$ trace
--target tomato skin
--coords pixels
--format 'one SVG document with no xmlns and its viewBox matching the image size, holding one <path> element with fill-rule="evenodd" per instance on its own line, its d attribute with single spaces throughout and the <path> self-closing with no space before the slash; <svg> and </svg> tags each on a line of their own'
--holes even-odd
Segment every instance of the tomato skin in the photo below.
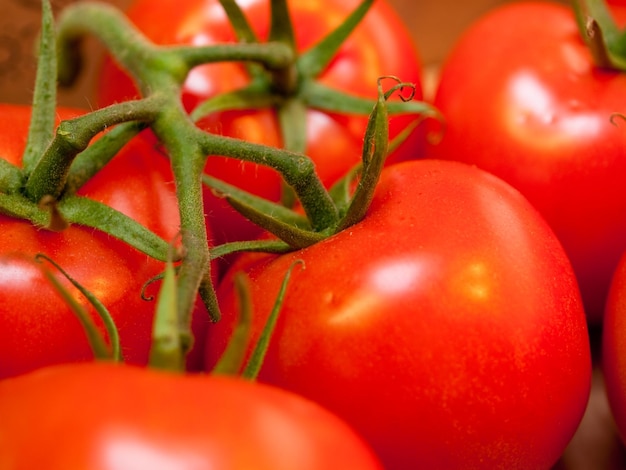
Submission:
<svg viewBox="0 0 626 470">
<path fill-rule="evenodd" d="M 404 24 L 385 0 L 378 0 L 318 80 L 325 85 L 374 100 L 377 96 L 377 79 L 384 75 L 395 75 L 404 81 L 413 83 L 417 86 L 415 99 L 422 98 L 420 57 Z M 235 42 L 234 34 L 222 9 L 217 0 L 190 0 L 182 4 L 174 1 L 134 0 L 127 11 L 128 18 L 149 38 L 158 44 L 214 44 L 220 42 Z M 367 121 L 366 117 L 328 114 L 310 109 L 307 113 L 307 146 L 305 151 L 316 163 L 319 176 L 326 185 L 332 184 L 360 160 L 362 143 Z M 359 4 L 359 0 L 326 0 L 314 2 L 288 2 L 294 25 L 298 51 L 305 51 L 338 25 Z M 274 146 L 283 146 L 274 112 L 268 109 L 218 113 L 203 121 L 200 126 L 213 132 Z M 201 101 L 213 95 L 241 87 L 249 81 L 247 73 L 240 64 L 222 63 L 195 67 L 186 81 L 182 97 L 187 109 L 192 109 Z M 255 194 L 277 201 L 280 197 L 280 178 L 274 170 L 213 156 L 209 161 L 207 172 L 228 182 L 238 185 Z M 207 216 L 213 223 L 217 242 L 254 238 L 261 231 L 237 214 L 227 204 L 206 190 Z M 98 92 L 100 106 L 136 96 L 134 85 L 109 59 L 103 64 Z M 254 0 L 239 3 L 261 41 L 267 39 L 269 26 L 269 1 Z M 389 157 L 390 162 L 415 158 L 423 144 L 423 132 L 419 128 Z M 390 133 L 394 137 L 415 118 L 403 116 L 391 118 Z"/>
<path fill-rule="evenodd" d="M 52 232 L 34 226 L 29 222 L 0 214 L 0 267 L 0 311 L 3 327 L 0 332 L 0 377 L 14 376 L 54 363 L 90 360 L 93 356 L 84 331 L 72 313 L 44 278 L 40 268 L 24 260 L 42 252 L 59 264 L 66 272 L 94 294 L 109 310 L 119 330 L 123 355 L 129 363 L 146 364 L 149 353 L 155 302 L 143 300 L 141 296 L 143 285 L 164 270 L 164 263 L 154 260 L 112 237 L 93 229 L 73 225 L 60 232 Z M 157 156 L 144 139 L 134 139 L 107 165 L 79 190 L 79 194 L 112 206 L 155 232 L 166 240 L 174 240 L 179 230 L 178 208 L 173 179 L 167 160 Z M 16 165 L 20 165 L 30 117 L 30 107 L 0 105 L 0 126 L 11 131 L 0 135 L 0 155 Z M 190 356 L 188 363 L 190 368 L 198 368 L 208 317 L 199 303 L 194 324 L 198 346 Z M 77 115 L 77 111 L 60 109 L 59 118 L 69 118 Z M 74 291 L 76 297 L 97 318 L 95 311 L 81 295 Z M 159 288 L 157 283 L 147 289 L 146 294 L 154 296 Z M 69 288 L 69 283 L 58 273 L 58 278 Z"/>
<path fill-rule="evenodd" d="M 229 470 L 254 468 L 258 470 L 351 468 L 362 470 L 381 470 L 380 466 L 371 452 L 353 430 L 335 416 L 312 402 L 282 390 L 233 378 L 170 374 L 136 367 L 103 363 L 56 366 L 0 382 L 0 466 L 5 470 L 40 468 L 55 470 L 78 468 L 95 470 L 140 469 L 164 470 L 173 468 Z"/>
<path fill-rule="evenodd" d="M 613 276 L 608 296 L 603 324 L 602 343 L 602 368 L 607 395 L 612 413 L 621 439 L 626 443 L 626 317 L 626 256 L 622 256 Z"/>
<path fill-rule="evenodd" d="M 232 331 L 237 308 L 232 279 L 236 271 L 245 271 L 250 278 L 255 320 L 255 339 L 272 307 L 283 275 L 294 260 L 304 260 L 304 269 L 295 267 L 270 346 L 258 380 L 280 386 L 313 399 L 348 421 L 371 444 L 387 469 L 422 468 L 548 468 L 558 459 L 579 424 L 589 395 L 591 363 L 585 316 L 571 265 L 552 231 L 529 203 L 513 188 L 486 172 L 455 162 L 426 160 L 396 164 L 385 169 L 366 219 L 348 229 L 309 248 L 283 256 L 247 254 L 238 259 L 222 280 L 217 292 L 224 318 L 207 331 L 207 370 L 215 363 Z"/>
<path fill-rule="evenodd" d="M 626 194 L 623 189 L 626 184 L 626 133 L 624 123 L 619 120 L 612 122 L 612 114 L 626 110 L 626 75 L 599 69 L 594 66 L 590 53 L 580 37 L 571 7 L 543 2 L 519 2 L 499 7 L 474 23 L 460 39 L 442 66 L 440 81 L 434 102 L 446 119 L 446 130 L 440 144 L 427 148 L 427 155 L 435 158 L 452 159 L 476 165 L 495 174 L 519 189 L 544 216 L 563 244 L 576 271 L 588 317 L 595 324 L 601 320 L 611 275 L 626 244 Z M 626 20 L 626 9 L 614 8 L 616 19 Z"/>
</svg>

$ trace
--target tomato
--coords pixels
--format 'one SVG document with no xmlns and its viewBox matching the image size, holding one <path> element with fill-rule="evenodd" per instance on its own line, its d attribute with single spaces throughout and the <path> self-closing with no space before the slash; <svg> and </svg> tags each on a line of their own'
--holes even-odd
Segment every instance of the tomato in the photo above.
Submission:
<svg viewBox="0 0 626 470">
<path fill-rule="evenodd" d="M 93 355 L 81 325 L 45 278 L 39 267 L 24 260 L 42 252 L 60 265 L 66 272 L 94 294 L 108 308 L 118 327 L 124 356 L 128 362 L 143 364 L 147 362 L 151 339 L 152 321 L 155 303 L 143 300 L 141 295 L 143 284 L 164 270 L 164 263 L 150 258 L 111 236 L 90 228 L 73 225 L 60 232 L 44 230 L 20 219 L 0 215 L 0 314 L 3 318 L 0 333 L 0 377 L 17 375 L 42 366 L 63 362 L 89 360 Z M 94 199 L 119 210 L 155 232 L 166 240 L 174 240 L 179 229 L 178 206 L 168 160 L 156 156 L 145 140 L 136 138 L 93 178 L 79 190 L 79 194 Z M 20 165 L 30 117 L 30 107 L 2 105 L 0 109 L 0 125 L 5 131 L 0 134 L 0 155 L 13 164 Z M 208 319 L 204 320 L 205 313 L 198 309 L 195 329 L 199 352 Z M 62 119 L 77 116 L 75 111 L 63 109 L 58 112 Z M 197 367 L 199 356 L 195 351 L 189 360 L 189 366 Z M 155 295 L 158 284 L 146 290 L 149 295 Z M 78 295 L 78 299 L 96 315 L 85 299 Z"/>
<path fill-rule="evenodd" d="M 362 22 L 344 44 L 332 62 L 319 78 L 320 82 L 331 87 L 374 100 L 377 95 L 377 79 L 384 75 L 396 75 L 404 81 L 416 83 L 416 99 L 421 98 L 421 69 L 419 56 L 407 29 L 386 1 L 377 0 Z M 190 44 L 203 45 L 235 41 L 234 33 L 218 0 L 191 0 L 183 3 L 170 1 L 134 0 L 127 11 L 128 17 L 147 37 L 158 44 Z M 307 113 L 307 143 L 305 151 L 316 163 L 319 176 L 327 186 L 333 183 L 359 161 L 367 117 L 329 114 L 310 109 Z M 313 2 L 288 1 L 294 26 L 298 51 L 305 51 L 337 26 L 359 4 L 359 0 L 326 0 Z M 283 146 L 274 111 L 267 109 L 252 110 L 225 112 L 210 116 L 199 124 L 212 132 L 274 146 Z M 243 66 L 234 62 L 197 66 L 188 77 L 183 92 L 183 100 L 188 109 L 193 109 L 200 100 L 244 86 L 250 80 Z M 208 160 L 207 172 L 256 194 L 275 201 L 280 200 L 280 178 L 274 170 L 234 160 L 215 157 Z M 252 238 L 260 231 L 232 210 L 227 203 L 206 190 L 207 215 L 214 226 L 217 242 Z M 132 83 L 109 59 L 102 67 L 98 89 L 100 105 L 109 104 L 136 95 Z M 269 2 L 265 0 L 238 2 L 260 39 L 266 40 L 269 28 Z M 416 131 L 390 158 L 390 162 L 414 158 L 416 149 L 422 146 L 422 133 Z M 391 119 L 391 137 L 396 136 L 414 117 L 403 116 Z"/>
<path fill-rule="evenodd" d="M 308 248 L 285 255 L 245 254 L 234 263 L 217 289 L 224 318 L 207 331 L 206 367 L 210 369 L 223 351 L 236 317 L 236 299 L 233 289 L 233 274 L 243 270 L 250 279 L 255 322 L 253 338 L 257 337 L 275 300 L 283 274 L 297 259 L 305 262 L 302 269 L 295 267 L 258 380 L 288 389 L 317 401 L 346 420 L 372 445 L 387 469 L 422 468 L 547 468 L 556 462 L 581 420 L 589 394 L 591 366 L 589 342 L 584 312 L 572 268 L 556 237 L 533 207 L 516 190 L 487 172 L 456 162 L 423 160 L 396 164 L 384 170 L 369 211 L 361 222 Z"/>
<path fill-rule="evenodd" d="M 589 51 L 581 38 L 570 7 L 546 2 L 519 2 L 499 7 L 480 19 L 464 33 L 442 66 L 440 80 L 434 102 L 446 119 L 446 129 L 441 142 L 427 149 L 427 155 L 435 158 L 452 159 L 474 164 L 500 177 L 521 191 L 546 219 L 561 241 L 575 268 L 588 318 L 597 324 L 602 316 L 611 275 L 626 244 L 626 142 L 625 124 L 620 120 L 612 121 L 612 114 L 626 111 L 626 74 L 595 68 Z M 614 9 L 616 17 L 626 21 L 626 9 Z"/>
<path fill-rule="evenodd" d="M 283 390 L 230 377 L 185 376 L 120 365 L 94 363 L 88 364 L 56 366 L 0 382 L 0 467 L 6 470 L 29 468 L 63 469 L 80 468 L 95 470 L 130 469 L 213 469 L 217 470 L 244 469 L 310 469 L 349 468 L 357 470 L 381 469 L 371 451 L 346 423 L 316 404 Z"/>
<path fill-rule="evenodd" d="M 612 413 L 622 440 L 626 443 L 626 318 L 626 257 L 622 256 L 614 274 L 609 291 L 603 325 L 602 338 L 602 368 L 607 395 Z"/>
</svg>

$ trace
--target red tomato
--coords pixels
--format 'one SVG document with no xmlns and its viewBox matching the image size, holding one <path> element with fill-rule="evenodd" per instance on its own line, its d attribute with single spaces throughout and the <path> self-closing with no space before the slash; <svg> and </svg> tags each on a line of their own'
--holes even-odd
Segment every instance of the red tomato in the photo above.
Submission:
<svg viewBox="0 0 626 470">
<path fill-rule="evenodd" d="M 301 397 L 276 388 L 227 377 L 183 376 L 126 366 L 101 363 L 57 366 L 0 382 L 0 467 L 6 470 L 45 468 L 49 470 L 86 469 L 94 470 L 133 469 L 163 470 L 168 469 L 208 470 L 265 469 L 271 470 L 348 468 L 358 470 L 382 469 L 373 455 L 351 428 L 331 413 Z"/>
<path fill-rule="evenodd" d="M 207 369 L 212 367 L 230 336 L 236 314 L 233 274 L 243 270 L 249 275 L 256 322 L 253 338 L 257 337 L 274 301 L 283 275 L 294 260 L 304 260 L 304 269 L 294 269 L 277 325 L 258 379 L 314 399 L 353 425 L 376 450 L 386 469 L 425 468 L 521 468 L 547 468 L 558 459 L 580 422 L 590 390 L 590 350 L 584 313 L 572 268 L 555 236 L 536 211 L 517 191 L 487 172 L 455 162 L 424 160 L 397 164 L 385 169 L 368 213 L 362 222 L 313 246 L 286 255 L 246 254 L 236 261 L 217 289 L 224 320 L 209 328 L 207 338 Z"/>
<path fill-rule="evenodd" d="M 609 292 L 603 324 L 602 341 L 602 366 L 607 395 L 616 425 L 623 442 L 626 443 L 626 256 L 622 256 L 613 277 Z"/>
<path fill-rule="evenodd" d="M 417 85 L 416 99 L 421 98 L 421 70 L 419 58 L 406 27 L 385 0 L 378 0 L 340 50 L 336 57 L 318 80 L 331 87 L 375 100 L 377 80 L 382 75 L 395 75 Z M 144 34 L 158 44 L 190 44 L 203 45 L 235 41 L 234 33 L 218 0 L 191 0 L 183 3 L 167 1 L 135 0 L 126 14 Z M 307 154 L 316 162 L 319 175 L 325 184 L 330 185 L 360 161 L 362 143 L 367 120 L 365 116 L 332 115 L 310 109 L 307 114 Z M 359 0 L 325 0 L 316 2 L 289 2 L 299 51 L 305 51 L 337 26 L 359 4 Z M 273 111 L 255 109 L 248 111 L 224 112 L 204 120 L 200 125 L 213 132 L 274 146 L 282 146 L 282 140 Z M 244 86 L 250 80 L 242 64 L 222 63 L 197 67 L 190 73 L 183 91 L 183 99 L 188 109 L 194 108 L 200 100 Z M 276 202 L 280 197 L 280 177 L 271 169 L 216 157 L 209 160 L 208 173 Z M 249 239 L 260 232 L 224 202 L 206 190 L 208 216 L 215 228 L 215 235 L 218 241 Z M 108 104 L 136 95 L 130 80 L 110 61 L 106 61 L 100 75 L 99 104 Z M 269 2 L 265 0 L 239 2 L 261 41 L 267 39 L 269 24 Z M 422 144 L 421 134 L 417 131 L 390 157 L 390 161 L 414 158 Z M 392 118 L 390 132 L 392 137 L 398 134 L 414 117 Z"/>
<path fill-rule="evenodd" d="M 626 126 L 622 120 L 611 121 L 613 113 L 626 111 L 626 75 L 596 68 L 589 52 L 581 38 L 570 7 L 544 2 L 520 2 L 500 7 L 476 22 L 461 38 L 443 65 L 434 103 L 446 118 L 446 131 L 440 144 L 428 149 L 427 154 L 432 157 L 464 161 L 490 171 L 519 189 L 542 214 L 558 236 L 571 260 L 577 275 L 588 317 L 593 323 L 601 320 L 611 275 L 626 244 Z M 626 8 L 614 12 L 626 20 Z"/>
<path fill-rule="evenodd" d="M 144 283 L 164 270 L 164 263 L 155 260 L 110 236 L 92 229 L 73 225 L 61 232 L 53 232 L 36 227 L 27 221 L 0 215 L 0 311 L 3 326 L 0 330 L 0 377 L 13 376 L 42 366 L 62 362 L 88 360 L 93 356 L 82 327 L 36 266 L 24 260 L 23 256 L 33 257 L 38 253 L 44 253 L 55 261 L 70 275 L 99 298 L 110 311 L 119 329 L 123 351 L 127 362 L 143 364 L 147 362 L 151 339 L 152 322 L 155 303 L 142 300 L 141 293 Z M 156 156 L 144 139 L 135 139 L 91 180 L 79 190 L 80 194 L 107 204 L 133 218 L 167 240 L 174 240 L 179 229 L 178 206 L 168 160 Z M 2 105 L 0 109 L 0 127 L 11 130 L 0 134 L 0 156 L 16 165 L 20 165 L 30 117 L 30 107 Z M 199 351 L 206 322 L 198 313 L 196 329 Z M 61 119 L 76 116 L 76 112 L 64 109 L 59 111 Z M 189 362 L 190 367 L 198 365 L 199 357 L 195 351 Z M 157 287 L 147 289 L 149 294 L 155 294 Z M 88 306 L 87 301 L 78 295 L 82 303 Z M 8 256 L 19 252 L 23 257 Z"/>
</svg>

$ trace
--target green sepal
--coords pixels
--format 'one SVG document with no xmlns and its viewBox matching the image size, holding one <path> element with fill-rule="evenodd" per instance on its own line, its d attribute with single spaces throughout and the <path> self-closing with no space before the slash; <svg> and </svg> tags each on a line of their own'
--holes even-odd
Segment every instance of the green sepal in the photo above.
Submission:
<svg viewBox="0 0 626 470">
<path fill-rule="evenodd" d="M 335 204 L 341 217 L 345 216 L 352 200 L 353 190 L 355 183 L 359 177 L 362 171 L 362 163 L 359 163 L 350 170 L 329 189 L 329 193 Z"/>
<path fill-rule="evenodd" d="M 220 0 L 220 3 L 224 9 L 234 30 L 237 37 L 240 42 L 254 43 L 258 43 L 259 41 L 257 36 L 240 7 L 234 0 Z M 246 63 L 245 65 L 248 73 L 252 78 L 256 78 L 264 76 L 265 72 L 261 65 L 253 63 Z"/>
<path fill-rule="evenodd" d="M 168 259 L 163 277 L 162 284 L 157 297 L 157 302 L 152 334 L 152 339 L 149 357 L 149 365 L 156 368 L 173 371 L 184 371 L 184 355 L 177 311 L 177 285 L 174 264 Z"/>
<path fill-rule="evenodd" d="M 151 257 L 161 261 L 166 261 L 168 257 L 169 246 L 167 242 L 151 231 L 131 218 L 107 205 L 85 197 L 77 196 L 68 196 L 59 201 L 58 207 L 61 214 L 67 222 L 95 228 L 108 234 L 128 244 Z"/>
<path fill-rule="evenodd" d="M 300 74 L 304 77 L 313 78 L 318 76 L 325 70 L 337 53 L 340 48 L 347 38 L 361 21 L 375 0 L 364 0 L 348 17 L 343 20 L 339 26 L 320 41 L 301 55 L 297 60 L 296 65 Z"/>
<path fill-rule="evenodd" d="M 237 37 L 240 41 L 252 43 L 259 42 L 256 34 L 238 4 L 233 0 L 219 0 L 228 17 L 230 22 L 234 29 Z"/>
<path fill-rule="evenodd" d="M 5 194 L 7 193 L 0 193 L 0 213 L 15 218 L 27 220 L 31 222 L 36 226 L 43 228 L 47 227 L 50 222 L 50 216 L 49 211 L 43 209 L 37 204 L 25 198 L 19 193 Z"/>
<path fill-rule="evenodd" d="M 19 191 L 23 185 L 24 181 L 24 176 L 22 171 L 19 167 L 0 157 L 0 191 L 10 194 Z"/>
<path fill-rule="evenodd" d="M 206 308 L 209 317 L 212 322 L 217 322 L 221 317 L 221 313 L 217 299 L 215 288 L 208 275 L 206 278 L 201 281 L 199 288 L 199 294 L 202 301 Z"/>
<path fill-rule="evenodd" d="M 282 240 L 253 240 L 247 241 L 230 242 L 212 247 L 210 254 L 212 260 L 236 253 L 247 252 L 258 252 L 278 254 L 283 254 L 294 250 L 293 248 Z"/>
<path fill-rule="evenodd" d="M 378 180 L 382 171 L 388 151 L 389 131 L 389 126 L 386 101 L 393 91 L 401 88 L 403 84 L 396 85 L 389 92 L 383 92 L 381 81 L 379 78 L 378 91 L 378 101 L 368 120 L 364 140 L 362 158 L 362 171 L 356 188 L 346 212 L 337 227 L 337 233 L 361 221 L 366 214 L 376 189 Z"/>
<path fill-rule="evenodd" d="M 310 231 L 311 227 L 309 220 L 305 216 L 294 211 L 286 207 L 250 193 L 211 176 L 204 174 L 202 177 L 203 183 L 217 193 L 218 197 L 223 197 L 229 200 L 236 200 L 247 206 L 256 208 L 260 212 L 270 214 L 272 218 L 301 229 Z"/>
<path fill-rule="evenodd" d="M 230 196 L 226 196 L 227 202 L 236 210 L 252 222 L 268 231 L 289 245 L 294 249 L 301 249 L 312 245 L 328 237 L 328 233 L 315 232 L 308 229 L 301 229 L 290 224 L 286 223 L 239 200 Z"/>
<path fill-rule="evenodd" d="M 219 192 L 221 196 L 236 210 L 249 220 L 277 237 L 295 249 L 300 249 L 318 242 L 327 236 L 327 234 L 312 231 L 311 227 L 307 218 L 285 207 L 254 195 L 216 179 L 205 175 L 203 179 L 205 184 Z"/>
<path fill-rule="evenodd" d="M 191 118 L 196 122 L 210 114 L 227 110 L 239 110 L 271 108 L 278 104 L 278 99 L 274 96 L 268 93 L 268 88 L 269 84 L 266 80 L 260 79 L 254 81 L 245 87 L 237 90 L 216 95 L 200 103 L 190 114 Z"/>
<path fill-rule="evenodd" d="M 271 0 L 270 5 L 271 14 L 270 25 L 269 40 L 281 42 L 289 46 L 292 50 L 296 51 L 296 44 L 292 21 L 290 16 L 288 4 L 286 0 Z"/>
<path fill-rule="evenodd" d="M 95 358 L 101 360 L 106 360 L 123 361 L 121 350 L 118 331 L 112 318 L 105 306 L 101 303 L 97 297 L 74 279 L 54 261 L 44 254 L 37 254 L 35 258 L 38 261 L 45 260 L 54 266 L 72 285 L 78 289 L 94 308 L 99 316 L 103 321 L 111 343 L 111 348 L 107 345 L 99 330 L 90 315 L 85 309 L 69 292 L 49 270 L 44 268 L 43 272 L 48 280 L 80 322 L 85 332 Z"/>
<path fill-rule="evenodd" d="M 252 303 L 250 293 L 249 280 L 245 274 L 239 272 L 234 275 L 234 288 L 238 302 L 238 319 L 232 334 L 225 350 L 211 372 L 211 374 L 230 375 L 235 376 L 239 374 L 244 364 L 247 350 L 251 339 L 252 321 Z"/>
<path fill-rule="evenodd" d="M 302 269 L 305 269 L 305 264 L 303 260 L 295 260 L 288 269 L 284 277 L 271 312 L 265 324 L 262 332 L 240 376 L 251 381 L 256 379 L 261 368 L 275 328 L 281 309 L 283 305 L 287 287 L 294 269 L 298 265 L 302 265 Z"/>
<path fill-rule="evenodd" d="M 307 136 L 307 107 L 300 98 L 290 98 L 281 102 L 277 112 L 283 143 L 282 147 L 290 151 L 302 154 L 306 152 Z"/>
<path fill-rule="evenodd" d="M 333 113 L 361 115 L 368 116 L 371 112 L 378 101 L 370 99 L 347 94 L 313 81 L 307 81 L 303 86 L 301 92 L 301 97 L 309 107 Z M 422 101 L 417 101 L 410 100 L 406 101 L 394 101 L 386 103 L 388 115 L 416 114 L 424 118 L 429 117 L 437 119 L 443 119 L 439 110 L 430 104 Z"/>
<path fill-rule="evenodd" d="M 106 165 L 123 147 L 143 129 L 146 127 L 145 123 L 137 122 L 127 122 L 114 127 L 76 156 L 68 171 L 65 189 L 65 194 L 72 194 L 77 191 Z"/>
<path fill-rule="evenodd" d="M 78 155 L 88 148 L 95 136 L 113 126 L 131 121 L 150 122 L 160 110 L 159 97 L 150 97 L 145 99 L 122 102 L 84 114 L 74 118 L 61 121 L 56 130 L 56 134 L 29 175 L 24 188 L 25 195 L 35 202 L 39 202 L 44 196 L 50 196 L 56 199 L 60 196 L 65 187 L 71 166 Z"/>
</svg>

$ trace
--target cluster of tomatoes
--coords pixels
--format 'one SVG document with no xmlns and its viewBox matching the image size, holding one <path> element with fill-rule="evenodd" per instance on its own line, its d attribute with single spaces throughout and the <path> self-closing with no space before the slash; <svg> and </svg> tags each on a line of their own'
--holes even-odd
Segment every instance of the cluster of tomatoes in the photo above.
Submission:
<svg viewBox="0 0 626 470">
<path fill-rule="evenodd" d="M 626 130 L 620 114 L 626 111 L 625 74 L 596 67 L 571 7 L 545 2 L 517 2 L 480 18 L 462 37 L 442 67 L 433 103 L 444 119 L 423 122 L 391 152 L 364 220 L 311 246 L 284 254 L 244 253 L 214 267 L 221 319 L 213 323 L 199 300 L 192 320 L 194 344 L 186 359 L 186 374 L 173 374 L 148 370 L 156 292 L 163 264 L 105 234 L 75 224 L 59 231 L 43 230 L 10 215 L 0 215 L 0 468 L 175 468 L 548 469 L 557 463 L 579 426 L 589 398 L 593 368 L 588 325 L 604 329 L 602 363 L 618 429 L 626 436 L 626 261 L 618 262 L 626 248 Z M 174 181 L 167 157 L 147 129 L 134 139 L 77 192 L 123 212 L 166 240 L 176 239 L 180 220 Z M 319 78 L 320 83 L 363 97 L 375 98 L 377 78 L 392 75 L 416 85 L 416 99 L 422 98 L 420 57 L 400 19 L 385 1 L 377 0 Z M 135 0 L 126 14 L 136 27 L 157 44 L 214 44 L 237 40 L 218 0 L 155 1 Z M 315 163 L 320 180 L 329 187 L 360 162 L 367 117 L 306 110 L 306 153 Z M 125 365 L 96 362 L 83 326 L 48 280 L 53 267 L 32 260 L 39 252 L 48 256 L 107 306 L 118 330 Z M 290 270 L 291 275 L 256 383 L 211 374 L 232 339 L 241 309 L 236 276 L 246 273 L 253 313 L 250 346 L 257 344 Z M 198 122 L 208 131 L 273 146 L 284 145 L 273 109 L 219 111 Z M 360 2 L 354 0 L 289 3 L 297 47 L 304 52 L 340 23 Z M 281 199 L 281 176 L 272 169 L 219 156 L 208 157 L 206 173 L 274 202 Z M 182 101 L 189 111 L 208 97 L 246 85 L 246 68 L 238 63 L 216 63 L 195 67 L 185 82 Z M 207 187 L 203 198 L 210 243 L 216 245 L 266 236 Z M 30 108 L 2 105 L 0 111 L 0 152 L 9 165 L 20 166 L 30 120 Z M 99 74 L 98 107 L 137 97 L 134 83 L 109 59 Z M 240 4 L 259 38 L 267 38 L 271 21 L 267 0 L 254 0 Z M 413 117 L 390 118 L 390 138 L 401 135 Z M 59 109 L 59 120 L 81 114 L 81 110 Z M 617 18 L 626 18 L 626 6 L 610 3 Z M 60 280 L 77 299 L 82 295 L 65 279 Z"/>
</svg>

